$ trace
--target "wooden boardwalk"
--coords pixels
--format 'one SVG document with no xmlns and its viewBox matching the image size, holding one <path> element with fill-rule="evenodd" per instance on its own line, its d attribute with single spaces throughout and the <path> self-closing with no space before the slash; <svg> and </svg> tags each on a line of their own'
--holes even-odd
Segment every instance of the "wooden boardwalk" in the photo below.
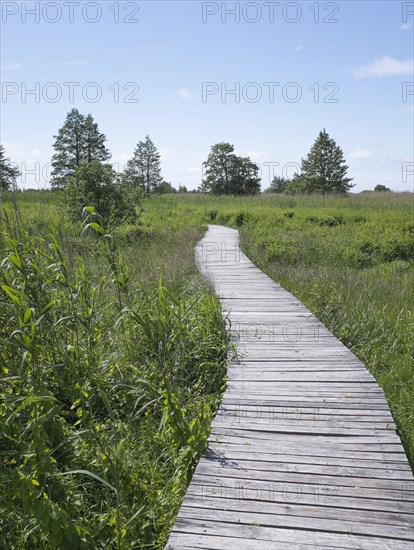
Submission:
<svg viewBox="0 0 414 550">
<path fill-rule="evenodd" d="M 219 226 L 211 226 L 196 251 L 199 268 L 209 278 L 231 323 L 231 333 L 237 343 L 238 357 L 229 367 L 227 388 L 219 411 L 213 423 L 208 447 L 200 460 L 182 505 L 166 548 L 172 550 L 201 548 L 222 550 L 343 549 L 414 550 L 413 477 L 382 390 L 360 361 L 316 319 L 302 303 L 263 273 L 239 252 L 238 231 Z"/>
</svg>

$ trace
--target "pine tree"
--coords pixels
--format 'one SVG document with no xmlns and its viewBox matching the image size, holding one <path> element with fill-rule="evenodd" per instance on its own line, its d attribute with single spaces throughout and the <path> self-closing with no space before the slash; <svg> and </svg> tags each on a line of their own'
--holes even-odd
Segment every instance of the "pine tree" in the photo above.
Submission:
<svg viewBox="0 0 414 550">
<path fill-rule="evenodd" d="M 85 129 L 85 151 L 87 160 L 87 164 L 97 160 L 101 162 L 104 162 L 110 158 L 110 154 L 105 145 L 106 140 L 106 136 L 98 131 L 98 123 L 95 123 L 91 114 L 86 115 L 84 127 Z"/>
<path fill-rule="evenodd" d="M 148 196 L 152 191 L 156 189 L 162 181 L 160 163 L 160 154 L 147 134 L 145 141 L 140 141 L 137 145 L 132 158 L 127 163 L 123 176 L 124 181 L 130 186 L 134 188 L 139 188 Z"/>
<path fill-rule="evenodd" d="M 302 169 L 301 180 L 306 181 L 306 191 L 324 193 L 337 192 L 344 193 L 354 186 L 350 183 L 352 179 L 346 177 L 348 167 L 345 162 L 342 150 L 333 139 L 331 139 L 324 128 L 319 134 L 306 159 L 302 159 Z"/>
<path fill-rule="evenodd" d="M 55 137 L 54 148 L 56 151 L 52 158 L 52 167 L 53 167 L 51 184 L 53 189 L 61 189 L 67 187 L 68 177 L 73 176 L 79 167 L 97 160 L 102 162 L 110 158 L 111 155 L 105 146 L 106 137 L 98 131 L 98 126 L 94 121 L 92 115 L 85 116 L 79 113 L 78 109 L 72 109 L 67 115 L 66 121 Z"/>
<path fill-rule="evenodd" d="M 0 192 L 7 190 L 14 186 L 16 183 L 16 178 L 21 174 L 18 168 L 12 165 L 9 158 L 5 158 L 5 151 L 4 146 L 0 144 Z"/>
</svg>

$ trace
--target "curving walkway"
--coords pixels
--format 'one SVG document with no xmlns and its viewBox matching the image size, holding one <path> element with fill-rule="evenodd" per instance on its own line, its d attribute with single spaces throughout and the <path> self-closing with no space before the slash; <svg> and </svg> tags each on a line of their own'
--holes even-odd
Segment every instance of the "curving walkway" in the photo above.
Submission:
<svg viewBox="0 0 414 550">
<path fill-rule="evenodd" d="M 166 548 L 172 550 L 201 548 L 223 550 L 343 549 L 414 550 L 413 477 L 382 390 L 360 361 L 316 319 L 302 303 L 263 273 L 240 252 L 237 230 L 212 225 L 195 250 L 199 268 L 211 282 L 231 323 L 231 333 L 237 343 L 238 359 L 229 365 L 227 386 L 220 409 L 212 425 L 208 448 L 200 460 L 182 505 Z"/>
</svg>

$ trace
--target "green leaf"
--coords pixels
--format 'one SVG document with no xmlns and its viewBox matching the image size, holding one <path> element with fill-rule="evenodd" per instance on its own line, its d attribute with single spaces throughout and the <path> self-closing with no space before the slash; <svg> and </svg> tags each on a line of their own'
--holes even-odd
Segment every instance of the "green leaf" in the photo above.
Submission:
<svg viewBox="0 0 414 550">
<path fill-rule="evenodd" d="M 102 235 L 106 234 L 102 226 L 95 222 L 91 222 L 90 224 L 87 224 L 94 229 Z"/>
<path fill-rule="evenodd" d="M 24 315 L 24 322 L 26 325 L 29 321 L 32 315 L 32 310 L 31 308 L 27 308 Z"/>
<path fill-rule="evenodd" d="M 54 304 L 54 300 L 52 299 L 45 307 L 41 312 L 41 316 L 42 315 L 48 311 L 53 305 Z"/>
<path fill-rule="evenodd" d="M 83 210 L 90 213 L 96 213 L 96 211 L 94 207 L 92 206 L 88 206 L 83 209 Z"/>
<path fill-rule="evenodd" d="M 4 290 L 12 300 L 15 303 L 20 305 L 21 303 L 21 301 L 18 296 L 18 292 L 17 289 L 12 289 L 14 288 L 2 284 L 1 286 L 2 290 Z"/>
<path fill-rule="evenodd" d="M 18 255 L 13 254 L 9 256 L 9 260 L 13 263 L 13 265 L 19 269 L 21 269 L 22 265 L 21 261 Z"/>
<path fill-rule="evenodd" d="M 113 411 L 110 404 L 108 396 L 105 391 L 100 388 L 99 387 L 98 391 L 101 398 L 111 418 L 114 419 L 114 416 Z"/>
</svg>

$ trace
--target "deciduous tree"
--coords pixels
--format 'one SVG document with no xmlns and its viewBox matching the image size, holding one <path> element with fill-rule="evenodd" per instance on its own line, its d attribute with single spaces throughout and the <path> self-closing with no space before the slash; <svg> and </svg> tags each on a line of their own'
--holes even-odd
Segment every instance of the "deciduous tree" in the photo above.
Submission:
<svg viewBox="0 0 414 550">
<path fill-rule="evenodd" d="M 80 165 L 74 176 L 70 176 L 65 191 L 65 202 L 73 219 L 82 219 L 82 213 L 85 207 L 92 206 L 101 217 L 102 223 L 106 230 L 110 230 L 125 222 L 133 223 L 137 218 L 136 207 L 138 203 L 138 196 L 122 183 L 121 179 L 110 164 L 105 164 L 95 160 L 88 164 Z"/>
<path fill-rule="evenodd" d="M 215 194 L 252 195 L 260 192 L 260 178 L 258 177 L 259 167 L 247 157 L 239 157 L 234 154 L 234 148 L 231 144 L 222 142 L 212 146 L 207 161 L 203 162 L 204 172 L 204 177 L 201 190 Z"/>
</svg>

